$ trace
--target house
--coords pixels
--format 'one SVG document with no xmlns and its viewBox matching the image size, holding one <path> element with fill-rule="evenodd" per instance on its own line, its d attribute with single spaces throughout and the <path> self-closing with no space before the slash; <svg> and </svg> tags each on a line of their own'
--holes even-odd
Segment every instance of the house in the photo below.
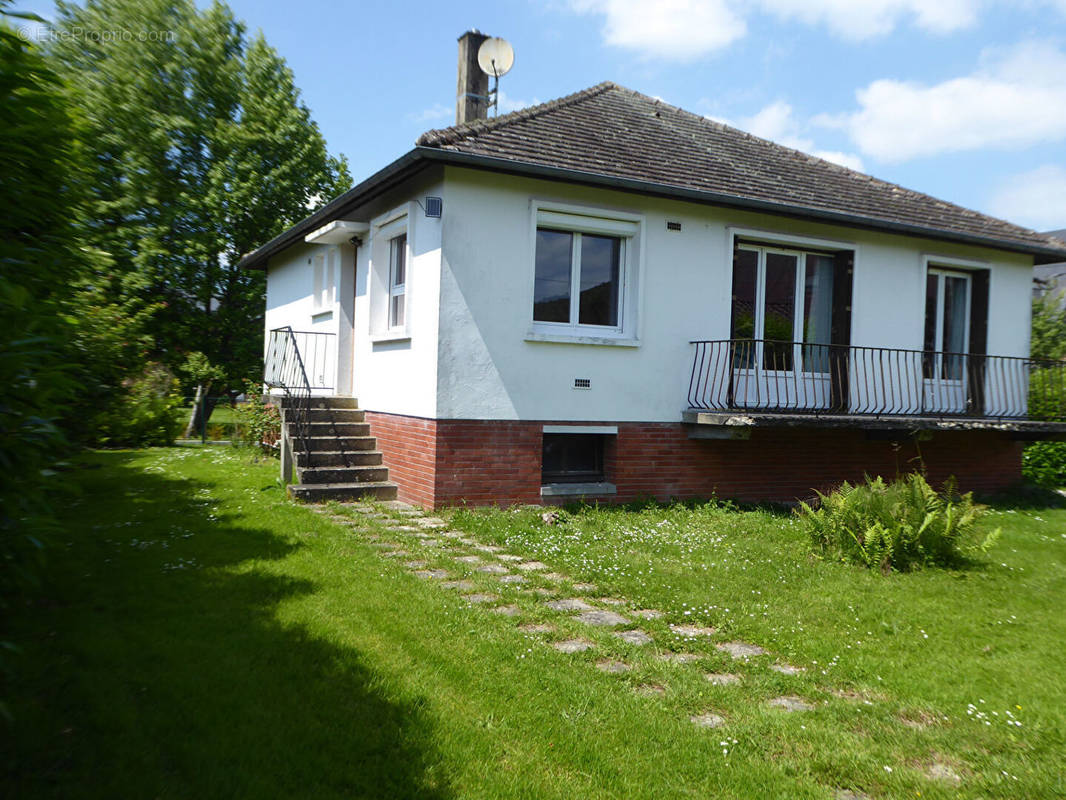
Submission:
<svg viewBox="0 0 1066 800">
<path fill-rule="evenodd" d="M 1034 299 L 1047 297 L 1053 299 L 1060 307 L 1066 307 L 1066 259 L 1057 263 L 1036 266 L 1034 270 L 1034 282 L 1033 293 Z M 1066 229 L 1047 231 L 1046 235 L 1066 243 Z"/>
<path fill-rule="evenodd" d="M 460 96 L 460 125 L 423 134 L 412 150 L 243 259 L 244 267 L 267 270 L 267 384 L 283 393 L 300 497 L 393 496 L 423 506 L 557 502 L 579 496 L 598 501 L 707 496 L 788 501 L 844 480 L 908 470 L 921 461 L 934 481 L 955 475 L 964 489 L 992 490 L 1017 482 L 1023 441 L 1064 435 L 1062 366 L 1029 361 L 1030 296 L 1034 264 L 1066 261 L 1066 245 L 1055 239 L 788 149 L 609 82 L 499 118 L 466 119 L 469 96 L 486 94 L 478 85 Z M 1038 413 L 1029 416 L 1030 391 L 1060 390 Z M 460 39 L 460 62 L 481 39 L 470 32 Z"/>
</svg>

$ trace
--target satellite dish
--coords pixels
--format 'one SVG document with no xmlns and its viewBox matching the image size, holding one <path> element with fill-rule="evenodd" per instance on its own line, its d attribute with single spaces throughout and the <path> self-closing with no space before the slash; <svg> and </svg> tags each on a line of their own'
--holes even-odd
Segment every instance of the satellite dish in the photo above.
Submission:
<svg viewBox="0 0 1066 800">
<path fill-rule="evenodd" d="M 493 37 L 485 40 L 480 46 L 478 52 L 478 63 L 483 72 L 497 78 L 504 75 L 512 68 L 514 61 L 514 51 L 510 44 L 504 39 L 497 37 Z"/>
</svg>

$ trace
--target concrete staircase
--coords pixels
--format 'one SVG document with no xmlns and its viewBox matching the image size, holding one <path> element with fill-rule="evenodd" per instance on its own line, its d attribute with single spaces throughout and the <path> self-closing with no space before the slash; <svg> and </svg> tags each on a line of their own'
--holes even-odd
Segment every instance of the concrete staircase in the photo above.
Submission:
<svg viewBox="0 0 1066 800">
<path fill-rule="evenodd" d="M 365 412 L 359 409 L 357 399 L 349 397 L 329 397 L 310 399 L 308 450 L 306 454 L 290 425 L 291 412 L 286 402 L 282 403 L 286 419 L 285 434 L 291 446 L 291 463 L 297 482 L 289 485 L 288 490 L 293 498 L 306 502 L 345 501 L 366 498 L 389 500 L 397 497 L 397 486 L 388 480 L 388 468 L 383 466 L 382 453 L 376 449 L 376 439 L 369 435 L 369 424 L 365 422 Z M 287 479 L 287 459 L 283 453 L 282 477 Z"/>
</svg>

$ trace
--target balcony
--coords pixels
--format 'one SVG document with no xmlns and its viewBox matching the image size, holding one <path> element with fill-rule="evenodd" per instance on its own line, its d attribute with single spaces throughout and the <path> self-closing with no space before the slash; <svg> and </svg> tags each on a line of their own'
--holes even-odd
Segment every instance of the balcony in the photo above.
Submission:
<svg viewBox="0 0 1066 800">
<path fill-rule="evenodd" d="M 754 427 L 857 427 L 869 430 L 998 430 L 1020 439 L 1061 438 L 1066 432 L 1066 363 L 1011 357 L 752 339 L 693 341 L 694 353 L 685 421 L 737 431 Z"/>
</svg>

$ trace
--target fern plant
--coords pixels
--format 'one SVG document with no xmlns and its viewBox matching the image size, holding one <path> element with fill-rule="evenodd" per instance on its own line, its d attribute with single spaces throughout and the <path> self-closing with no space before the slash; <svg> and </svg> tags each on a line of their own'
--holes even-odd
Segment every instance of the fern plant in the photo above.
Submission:
<svg viewBox="0 0 1066 800">
<path fill-rule="evenodd" d="M 906 571 L 927 566 L 949 566 L 958 563 L 966 553 L 988 550 L 999 535 L 996 530 L 978 545 L 972 542 L 977 524 L 985 512 L 984 507 L 974 502 L 971 493 L 959 495 L 950 481 L 941 493 L 934 490 L 921 474 L 915 473 L 887 484 L 879 477 L 866 479 L 865 483 L 857 485 L 845 483 L 829 494 L 818 493 L 817 504 L 801 503 L 797 513 L 815 548 L 824 554 L 888 573 L 893 570 Z"/>
</svg>

